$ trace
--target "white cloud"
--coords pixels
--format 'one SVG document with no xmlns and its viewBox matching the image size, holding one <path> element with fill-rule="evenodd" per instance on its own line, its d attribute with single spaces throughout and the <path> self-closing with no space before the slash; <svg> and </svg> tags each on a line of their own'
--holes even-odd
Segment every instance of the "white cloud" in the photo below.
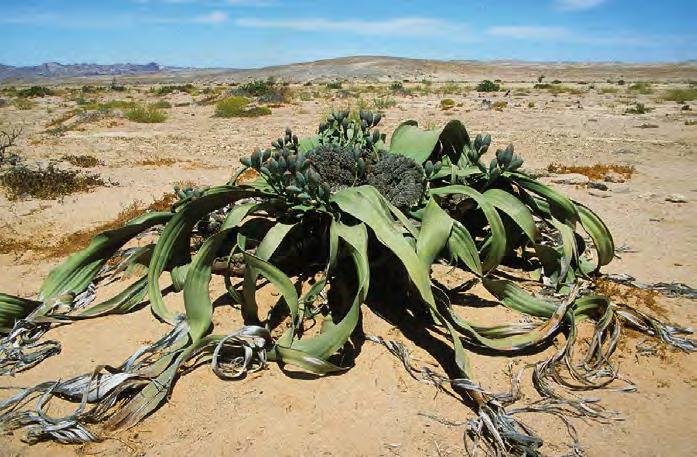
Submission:
<svg viewBox="0 0 697 457">
<path fill-rule="evenodd" d="M 416 36 L 431 35 L 429 36 L 456 33 L 465 35 L 466 31 L 462 28 L 440 19 L 411 17 L 382 20 L 364 20 L 358 19 L 338 20 L 319 18 L 271 19 L 242 18 L 235 20 L 235 24 L 241 27 L 256 28 L 267 28 L 284 29 L 300 31 L 339 31 L 365 35 Z"/>
<path fill-rule="evenodd" d="M 519 39 L 557 39 L 565 37 L 569 35 L 568 30 L 562 27 L 550 26 L 495 26 L 487 29 L 487 34 L 495 36 Z"/>
<path fill-rule="evenodd" d="M 193 18 L 192 22 L 198 23 L 211 24 L 217 24 L 225 22 L 228 20 L 228 15 L 221 11 L 212 11 L 211 13 Z"/>
<path fill-rule="evenodd" d="M 578 11 L 592 9 L 602 4 L 607 0 L 556 0 L 558 7 L 563 10 L 572 11 Z"/>
</svg>

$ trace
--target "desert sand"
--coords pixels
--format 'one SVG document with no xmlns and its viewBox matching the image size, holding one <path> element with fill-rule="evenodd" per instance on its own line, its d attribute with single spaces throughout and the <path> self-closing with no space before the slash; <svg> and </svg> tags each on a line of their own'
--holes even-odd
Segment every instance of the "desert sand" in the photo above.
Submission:
<svg viewBox="0 0 697 457">
<path fill-rule="evenodd" d="M 607 184 L 606 192 L 568 184 L 552 185 L 595 210 L 611 228 L 616 244 L 629 249 L 604 269 L 610 273 L 628 273 L 643 282 L 683 282 L 695 287 L 697 239 L 697 131 L 695 111 L 681 110 L 682 105 L 658 99 L 660 92 L 674 86 L 666 81 L 653 83 L 653 94 L 635 94 L 620 86 L 618 93 L 599 93 L 607 84 L 603 78 L 592 84 L 574 84 L 582 93 L 553 95 L 531 87 L 535 81 L 525 74 L 512 78 L 529 82 L 502 82 L 512 93 L 483 94 L 473 91 L 452 95 L 392 95 L 397 105 L 386 109 L 381 131 L 389 133 L 403 120 L 414 119 L 424 126 L 437 126 L 452 118 L 461 119 L 471 134 L 490 132 L 497 148 L 512 142 L 529 170 L 543 170 L 553 162 L 567 165 L 624 164 L 637 169 L 627 182 Z M 180 377 L 168 402 L 134 429 L 118 432 L 103 442 L 77 446 L 42 443 L 31 446 L 20 442 L 21 432 L 0 436 L 0 456 L 73 456 L 265 455 L 448 456 L 463 455 L 462 435 L 473 412 L 457 400 L 409 377 L 399 362 L 382 347 L 366 341 L 353 369 L 340 375 L 308 379 L 283 373 L 276 365 L 235 382 L 220 381 L 206 366 Z M 187 93 L 163 97 L 175 106 L 167 110 L 169 118 L 162 124 L 139 124 L 117 117 L 95 121 L 57 135 L 46 133 L 46 124 L 76 106 L 59 96 L 41 98 L 34 109 L 0 108 L 0 124 L 23 125 L 24 132 L 17 151 L 28 161 L 60 160 L 65 154 L 92 155 L 102 162 L 91 170 L 113 184 L 55 200 L 21 199 L 15 202 L 0 194 L 0 235 L 32 248 L 0 253 L 0 291 L 27 297 L 34 297 L 44 276 L 62 259 L 45 254 L 69 234 L 107 223 L 136 200 L 146 205 L 169 191 L 177 181 L 208 185 L 223 183 L 238 166 L 240 157 L 270 143 L 289 125 L 300 137 L 312 133 L 323 115 L 357 101 L 332 94 L 275 107 L 270 117 L 225 119 L 213 117 L 213 105 L 197 105 Z M 581 443 L 588 456 L 693 456 L 697 451 L 697 357 L 666 348 L 654 356 L 638 356 L 635 347 L 644 337 L 629 332 L 617 355 L 622 376 L 637 384 L 638 393 L 596 391 L 589 393 L 620 413 L 623 420 L 603 423 L 574 419 Z M 46 337 L 62 342 L 63 353 L 13 378 L 0 378 L 0 386 L 19 386 L 88 372 L 97 364 L 118 364 L 143 344 L 154 341 L 167 330 L 146 307 L 134 313 L 81 322 L 52 330 Z M 433 357 L 366 306 L 363 310 L 364 332 L 403 342 L 411 350 L 417 364 L 439 369 Z M 490 391 L 506 390 L 508 358 L 471 355 L 478 381 Z M 564 424 L 547 416 L 525 415 L 523 419 L 547 439 L 544 451 L 552 456 L 567 453 Z M 694 300 L 660 297 L 657 308 L 663 319 L 687 326 L 697 326 L 697 313 Z M 237 313 L 224 305 L 216 309 L 214 321 L 226 330 L 241 324 Z M 653 109 L 645 115 L 624 114 L 628 106 L 640 101 Z M 544 358 L 555 348 L 517 359 L 517 367 Z M 156 99 L 139 85 L 129 93 L 137 99 Z M 487 109 L 482 100 L 508 101 L 503 110 Z M 221 278 L 213 278 L 212 297 L 225 294 Z M 529 398 L 536 398 L 528 374 L 522 387 Z M 440 100 L 449 97 L 458 105 L 444 112 Z M 170 294 L 165 299 L 175 307 L 181 306 L 181 296 Z M 489 319 L 487 308 L 470 311 L 481 320 Z M 685 204 L 665 201 L 670 194 L 682 194 Z M 368 90 L 360 96 L 369 102 L 376 96 Z"/>
</svg>

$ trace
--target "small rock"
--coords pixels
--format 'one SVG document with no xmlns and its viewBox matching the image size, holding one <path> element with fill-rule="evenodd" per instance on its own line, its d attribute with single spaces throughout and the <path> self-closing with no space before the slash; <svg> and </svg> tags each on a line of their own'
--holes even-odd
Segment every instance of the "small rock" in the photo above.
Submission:
<svg viewBox="0 0 697 457">
<path fill-rule="evenodd" d="M 646 193 L 639 194 L 639 198 L 646 199 L 651 199 L 656 197 L 657 195 L 656 193 L 650 192 L 644 192 Z"/>
<path fill-rule="evenodd" d="M 638 153 L 634 150 L 630 149 L 620 149 L 615 151 L 614 150 L 614 154 L 636 154 Z"/>
<path fill-rule="evenodd" d="M 606 198 L 610 197 L 610 194 L 608 193 L 595 190 L 590 190 L 588 193 L 589 195 L 601 198 Z"/>
<path fill-rule="evenodd" d="M 608 186 L 606 184 L 599 182 L 592 181 L 588 183 L 588 187 L 592 189 L 598 189 L 596 190 L 606 191 L 608 190 Z"/>
<path fill-rule="evenodd" d="M 537 168 L 539 169 L 525 169 L 521 170 L 521 171 L 530 176 L 534 178 L 541 178 L 550 176 L 550 174 L 546 169 L 542 168 Z"/>
<path fill-rule="evenodd" d="M 605 182 L 616 183 L 623 183 L 625 182 L 625 178 L 620 174 L 616 172 L 608 172 L 603 178 Z"/>
<path fill-rule="evenodd" d="M 565 174 L 557 175 L 551 177 L 551 182 L 558 184 L 579 185 L 583 185 L 587 184 L 590 180 L 587 176 L 580 174 L 574 173 Z"/>
<path fill-rule="evenodd" d="M 668 202 L 675 203 L 687 203 L 687 199 L 684 195 L 675 193 L 676 194 L 670 194 L 664 199 Z"/>
<path fill-rule="evenodd" d="M 629 186 L 625 185 L 620 185 L 616 186 L 612 186 L 609 190 L 614 193 L 619 194 L 625 194 L 630 192 L 631 190 Z"/>
</svg>

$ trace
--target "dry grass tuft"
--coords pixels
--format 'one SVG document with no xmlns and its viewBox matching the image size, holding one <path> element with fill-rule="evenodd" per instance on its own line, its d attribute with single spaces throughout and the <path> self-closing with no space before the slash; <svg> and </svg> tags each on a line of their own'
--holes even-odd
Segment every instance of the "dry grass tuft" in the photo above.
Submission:
<svg viewBox="0 0 697 457">
<path fill-rule="evenodd" d="M 8 199 L 13 200 L 28 196 L 41 199 L 54 199 L 75 193 L 88 191 L 95 187 L 105 185 L 104 181 L 99 175 L 86 173 L 74 170 L 66 170 L 58 168 L 51 163 L 45 168 L 32 168 L 22 165 L 18 165 L 3 172 L 0 176 L 0 183 L 6 188 Z"/>
<path fill-rule="evenodd" d="M 639 305 L 649 311 L 656 316 L 664 320 L 668 318 L 668 310 L 655 300 L 661 295 L 657 291 L 618 284 L 612 281 L 602 278 L 595 281 L 595 286 L 596 292 L 607 297 L 613 302 L 622 303 L 632 306 Z"/>
<path fill-rule="evenodd" d="M 630 179 L 634 172 L 636 171 L 634 166 L 629 165 L 611 164 L 596 164 L 588 166 L 569 166 L 556 163 L 552 163 L 546 168 L 550 173 L 561 174 L 567 174 L 571 173 L 580 174 L 586 176 L 592 180 L 601 180 L 610 173 L 617 173 L 626 179 Z"/>
<path fill-rule="evenodd" d="M 136 166 L 160 167 L 167 166 L 171 166 L 177 163 L 178 161 L 172 158 L 163 157 L 165 158 L 156 158 L 146 159 L 135 163 Z"/>
<path fill-rule="evenodd" d="M 96 166 L 100 164 L 98 159 L 90 155 L 63 155 L 63 160 L 75 166 L 83 168 L 91 168 Z"/>
</svg>

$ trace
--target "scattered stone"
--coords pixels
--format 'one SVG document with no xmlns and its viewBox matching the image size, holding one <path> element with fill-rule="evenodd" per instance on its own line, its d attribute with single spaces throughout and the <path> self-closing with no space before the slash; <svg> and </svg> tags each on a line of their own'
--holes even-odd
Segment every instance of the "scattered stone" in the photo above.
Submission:
<svg viewBox="0 0 697 457">
<path fill-rule="evenodd" d="M 606 191 L 608 190 L 608 186 L 601 182 L 591 181 L 588 183 L 588 187 L 592 189 L 598 189 L 596 190 Z"/>
<path fill-rule="evenodd" d="M 646 193 L 639 194 L 639 198 L 646 199 L 651 199 L 657 197 L 657 194 L 653 192 L 644 192 Z"/>
<path fill-rule="evenodd" d="M 610 194 L 605 192 L 603 192 L 596 190 L 590 190 L 588 193 L 589 195 L 601 198 L 606 198 L 610 197 Z"/>
<path fill-rule="evenodd" d="M 670 194 L 664 199 L 668 202 L 675 203 L 686 203 L 688 202 L 687 197 L 683 196 L 685 195 L 674 193 L 676 194 Z"/>
<path fill-rule="evenodd" d="M 659 128 L 659 126 L 655 124 L 645 123 L 637 126 L 635 127 L 637 128 L 646 129 L 650 129 Z"/>
<path fill-rule="evenodd" d="M 631 190 L 629 186 L 625 185 L 620 185 L 616 186 L 613 186 L 609 188 L 610 191 L 617 194 L 626 194 L 630 192 Z"/>
<path fill-rule="evenodd" d="M 621 149 L 614 151 L 614 154 L 637 154 L 637 152 L 635 150 L 623 148 L 624 149 Z"/>
<path fill-rule="evenodd" d="M 551 177 L 551 182 L 558 184 L 579 185 L 583 185 L 587 184 L 590 180 L 587 176 L 581 174 L 575 173 L 565 174 L 555 175 Z"/>
<path fill-rule="evenodd" d="M 622 183 L 626 182 L 624 176 L 616 172 L 612 171 L 605 174 L 604 178 L 603 178 L 605 182 L 614 183 Z"/>
<path fill-rule="evenodd" d="M 543 168 L 538 168 L 540 169 L 525 169 L 521 170 L 521 171 L 530 176 L 534 178 L 541 178 L 550 176 L 550 174 L 547 170 Z"/>
</svg>

